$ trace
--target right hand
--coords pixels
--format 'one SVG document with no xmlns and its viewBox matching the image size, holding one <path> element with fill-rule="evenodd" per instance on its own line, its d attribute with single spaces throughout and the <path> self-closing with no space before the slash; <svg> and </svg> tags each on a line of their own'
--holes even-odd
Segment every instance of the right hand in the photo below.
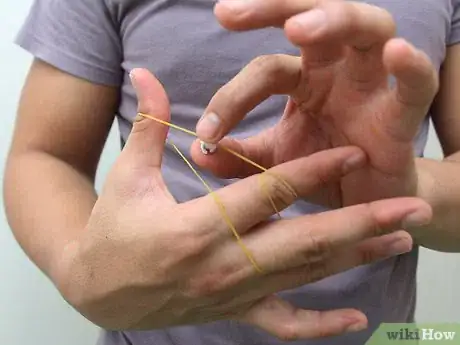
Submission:
<svg viewBox="0 0 460 345">
<path fill-rule="evenodd" d="M 167 127 L 150 119 L 136 119 L 126 145 L 110 173 L 81 238 L 67 247 L 61 261 L 59 289 L 68 302 L 92 322 L 106 329 L 149 330 L 187 324 L 197 324 L 226 319 L 236 320 L 257 326 L 282 339 L 311 338 L 334 335 L 366 328 L 367 320 L 362 313 L 353 309 L 318 312 L 299 309 L 274 296 L 276 292 L 297 287 L 355 267 L 409 251 L 412 246 L 410 235 L 402 231 L 394 231 L 403 227 L 404 219 L 415 212 L 428 222 L 432 212 L 426 202 L 413 198 L 398 198 L 349 207 L 319 214 L 266 222 L 275 211 L 261 187 L 256 174 L 217 191 L 229 216 L 263 273 L 256 271 L 229 230 L 213 198 L 208 195 L 178 205 L 165 185 L 160 171 Z M 366 160 L 361 149 L 345 147 L 318 153 L 274 167 L 269 170 L 286 179 L 300 198 L 312 193 L 328 181 L 335 180 L 363 165 Z M 139 102 L 138 110 L 169 122 L 169 102 L 161 85 L 148 71 L 136 69 L 133 73 L 133 81 Z M 291 205 L 296 199 L 292 192 L 279 180 L 266 174 L 266 188 L 279 210 Z"/>
</svg>

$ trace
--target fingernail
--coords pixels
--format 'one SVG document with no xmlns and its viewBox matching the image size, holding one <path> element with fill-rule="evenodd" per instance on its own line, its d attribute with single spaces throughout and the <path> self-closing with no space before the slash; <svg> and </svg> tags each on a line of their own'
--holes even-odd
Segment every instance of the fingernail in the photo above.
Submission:
<svg viewBox="0 0 460 345">
<path fill-rule="evenodd" d="M 431 218 L 429 214 L 428 214 L 422 210 L 418 210 L 412 213 L 411 213 L 405 217 L 402 223 L 402 225 L 404 229 L 426 225 L 430 222 Z"/>
<path fill-rule="evenodd" d="M 135 118 L 134 120 L 135 124 L 137 122 L 139 122 L 145 119 L 144 115 L 143 117 L 140 113 L 138 113 Z"/>
<path fill-rule="evenodd" d="M 365 157 L 362 153 L 358 153 L 351 156 L 351 157 L 346 160 L 342 168 L 344 174 L 346 174 L 350 172 L 363 165 L 364 159 L 365 161 Z"/>
<path fill-rule="evenodd" d="M 129 75 L 130 81 L 131 79 L 131 84 L 136 91 L 136 86 L 137 86 L 136 82 L 135 69 L 134 69 L 130 71 Z"/>
<path fill-rule="evenodd" d="M 341 321 L 347 325 L 345 331 L 348 332 L 356 332 L 361 331 L 367 328 L 367 320 L 365 317 L 361 317 L 352 315 L 343 315 Z"/>
<path fill-rule="evenodd" d="M 221 122 L 219 117 L 214 113 L 209 113 L 204 115 L 202 119 L 198 122 L 196 130 L 200 138 L 205 140 L 207 143 L 212 142 L 218 133 L 220 124 Z"/>
<path fill-rule="evenodd" d="M 322 10 L 318 9 L 312 10 L 299 15 L 293 18 L 294 22 L 302 28 L 310 33 L 310 34 L 320 29 L 326 25 L 327 21 L 326 13 Z"/>
<path fill-rule="evenodd" d="M 129 77 L 131 81 L 134 81 L 135 77 L 135 69 L 134 69 L 130 71 L 129 76 Z"/>
<path fill-rule="evenodd" d="M 217 145 L 215 144 L 208 143 L 201 141 L 200 142 L 200 146 L 202 153 L 206 155 L 211 154 L 212 154 L 216 151 L 217 147 Z"/>
<path fill-rule="evenodd" d="M 241 12 L 247 10 L 250 0 L 219 0 L 218 2 L 226 7 L 230 10 L 234 12 Z"/>
<path fill-rule="evenodd" d="M 359 322 L 349 325 L 346 329 L 347 332 L 357 332 L 365 330 L 367 328 L 367 324 L 363 323 L 361 322 L 363 321 L 359 321 Z"/>
<path fill-rule="evenodd" d="M 407 240 L 401 239 L 397 239 L 389 245 L 388 249 L 391 256 L 401 255 L 410 252 L 412 248 L 410 244 Z"/>
</svg>

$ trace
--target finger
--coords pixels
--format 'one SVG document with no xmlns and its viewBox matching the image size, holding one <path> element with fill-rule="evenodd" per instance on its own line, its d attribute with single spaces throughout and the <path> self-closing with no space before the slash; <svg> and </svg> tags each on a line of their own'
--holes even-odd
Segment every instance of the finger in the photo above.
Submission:
<svg viewBox="0 0 460 345">
<path fill-rule="evenodd" d="M 338 273 L 358 266 L 370 264 L 379 261 L 410 252 L 413 248 L 414 243 L 411 235 L 407 232 L 403 230 L 399 230 L 392 233 L 377 237 L 370 238 L 350 247 L 339 250 L 327 263 L 330 267 L 329 271 Z"/>
<path fill-rule="evenodd" d="M 250 111 L 269 97 L 276 94 L 288 94 L 296 88 L 299 82 L 300 72 L 300 59 L 296 57 L 278 54 L 259 57 L 255 59 L 243 69 L 240 73 L 224 86 L 214 95 L 205 111 L 203 118 L 198 122 L 196 130 L 199 139 L 208 143 L 216 143 L 231 131 L 246 115 Z"/>
<path fill-rule="evenodd" d="M 230 30 L 238 31 L 247 30 L 258 29 L 266 27 L 283 27 L 286 20 L 294 15 L 311 9 L 317 5 L 320 1 L 316 0 L 291 0 L 287 1 L 271 0 L 221 0 L 215 5 L 214 12 L 221 25 Z"/>
<path fill-rule="evenodd" d="M 282 154 L 272 139 L 278 133 L 273 133 L 279 128 L 276 126 L 264 131 L 256 136 L 240 140 L 227 137 L 221 140 L 215 151 L 212 155 L 202 153 L 201 142 L 197 139 L 191 146 L 191 155 L 195 163 L 202 169 L 209 171 L 215 176 L 226 179 L 235 178 L 244 178 L 261 172 L 261 167 L 266 168 L 270 168 L 277 164 L 291 160 L 288 155 Z M 303 199 L 308 202 L 329 208 L 336 208 L 341 207 L 340 198 L 340 190 L 332 185 L 326 186 L 318 188 L 316 193 L 312 193 Z M 293 134 L 289 129 L 289 134 Z"/>
<path fill-rule="evenodd" d="M 356 245 L 344 248 L 331 253 L 330 257 L 322 259 L 312 260 L 307 264 L 289 269 L 285 271 L 271 273 L 263 276 L 255 276 L 238 287 L 238 291 L 244 289 L 248 299 L 251 298 L 257 298 L 286 290 L 292 289 L 307 284 L 313 283 L 357 267 L 370 264 L 410 252 L 413 247 L 413 241 L 410 235 L 404 231 L 396 231 L 394 233 L 366 240 Z M 257 289 L 253 288 L 257 285 Z"/>
<path fill-rule="evenodd" d="M 243 233 L 255 225 L 263 221 L 292 204 L 297 198 L 301 198 L 321 188 L 326 183 L 339 179 L 346 174 L 359 168 L 365 164 L 365 155 L 361 149 L 354 147 L 343 147 L 320 152 L 276 166 L 262 174 L 254 175 L 217 191 L 212 195 L 193 200 L 187 203 L 190 215 L 194 217 L 196 222 L 203 224 L 202 229 L 208 229 L 221 234 L 228 234 L 228 224 L 222 214 L 222 208 L 216 203 L 215 196 L 223 206 L 224 205 L 225 213 L 239 233 Z M 208 212 L 196 212 L 197 209 L 206 209 Z"/>
<path fill-rule="evenodd" d="M 390 41 L 385 45 L 383 58 L 384 64 L 388 72 L 396 78 L 396 86 L 393 93 L 393 107 L 387 112 L 389 129 L 395 138 L 405 141 L 409 141 L 413 139 L 417 132 L 431 105 L 439 87 L 438 75 L 429 58 L 425 53 L 417 49 L 405 40 L 397 38 Z"/>
<path fill-rule="evenodd" d="M 299 309 L 281 298 L 274 296 L 270 296 L 263 299 L 249 309 L 241 320 L 252 325 L 259 327 L 267 332 L 284 341 L 292 341 L 304 339 L 314 339 L 340 335 L 344 333 L 361 331 L 367 327 L 367 319 L 364 314 L 356 310 L 351 309 L 347 309 L 328 311 L 312 311 Z"/>
<path fill-rule="evenodd" d="M 381 56 L 384 43 L 395 34 L 395 24 L 390 13 L 383 9 L 369 4 L 346 1 L 326 1 L 321 3 L 311 11 L 304 12 L 287 19 L 285 26 L 285 31 L 288 38 L 295 44 L 303 48 L 302 50 L 305 62 L 308 66 L 323 66 L 334 62 L 341 58 L 343 50 L 339 48 L 343 45 L 349 46 L 345 67 L 347 77 L 361 85 L 365 82 L 376 80 L 381 83 L 386 80 Z"/>
<path fill-rule="evenodd" d="M 245 160 L 232 153 L 234 152 L 265 168 L 271 168 L 272 164 L 273 142 L 266 139 L 270 137 L 271 130 L 270 129 L 255 136 L 241 140 L 228 137 L 221 140 L 215 151 L 212 155 L 203 154 L 201 147 L 201 141 L 197 139 L 191 144 L 191 156 L 194 161 L 200 168 L 205 169 L 217 177 L 226 179 L 231 178 L 244 178 L 254 174 L 260 173 L 261 169 Z"/>
<path fill-rule="evenodd" d="M 161 165 L 165 142 L 168 130 L 168 127 L 148 118 L 138 115 L 135 120 L 124 150 L 124 154 L 129 157 L 130 163 L 132 169 L 141 168 L 153 168 L 158 169 Z M 169 121 L 170 111 L 168 98 L 163 87 L 157 79 L 148 71 L 144 69 L 134 69 L 130 74 L 135 92 L 138 99 L 138 112 L 149 115 L 164 121 Z"/>
<path fill-rule="evenodd" d="M 375 45 L 381 45 L 387 40 L 395 34 L 395 24 L 390 13 L 382 8 L 368 4 L 349 1 L 324 1 L 312 10 L 303 12 L 286 19 L 285 28 L 286 33 L 292 42 L 300 46 L 327 41 L 349 45 L 359 50 L 369 50 Z"/>
<path fill-rule="evenodd" d="M 365 240 L 355 245 L 346 246 L 336 251 L 332 251 L 328 257 L 310 257 L 308 263 L 282 271 L 266 272 L 262 275 L 254 275 L 252 270 L 247 265 L 235 266 L 233 260 L 227 260 L 229 266 L 225 271 L 238 272 L 231 275 L 231 279 L 222 279 L 215 285 L 212 278 L 205 281 L 212 291 L 220 291 L 230 286 L 234 286 L 234 294 L 244 295 L 244 300 L 249 302 L 268 295 L 295 288 L 341 273 L 360 266 L 370 264 L 412 251 L 413 245 L 412 237 L 406 232 L 401 230 L 393 233 Z M 228 251 L 229 246 L 219 252 L 227 256 L 225 258 L 235 258 L 235 252 Z M 216 259 L 223 260 L 222 256 Z"/>
<path fill-rule="evenodd" d="M 378 237 L 367 239 L 356 245 L 346 247 L 330 253 L 330 257 L 320 258 L 312 258 L 308 264 L 279 273 L 275 273 L 267 276 L 263 285 L 268 287 L 263 293 L 267 294 L 283 290 L 295 288 L 302 285 L 315 282 L 323 279 L 349 270 L 357 267 L 370 264 L 410 252 L 413 247 L 413 241 L 411 236 L 405 231 L 396 231 L 396 232 Z"/>
<path fill-rule="evenodd" d="M 341 249 L 356 245 L 364 240 L 384 235 L 409 226 L 418 226 L 426 224 L 431 220 L 432 214 L 430 206 L 422 200 L 415 198 L 395 198 L 358 205 L 312 215 L 308 215 L 292 219 L 275 221 L 267 225 L 260 231 L 251 232 L 244 236 L 243 240 L 260 267 L 266 272 L 280 271 L 311 264 L 325 262 L 334 253 Z M 237 257 L 238 246 L 233 245 L 233 255 Z M 243 264 L 244 257 L 240 255 L 241 259 Z M 246 263 L 251 270 L 250 263 Z"/>
</svg>

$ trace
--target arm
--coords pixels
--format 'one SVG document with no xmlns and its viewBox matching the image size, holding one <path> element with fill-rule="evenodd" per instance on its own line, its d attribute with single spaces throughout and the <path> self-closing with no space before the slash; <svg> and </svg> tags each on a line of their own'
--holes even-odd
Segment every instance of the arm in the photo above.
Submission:
<svg viewBox="0 0 460 345">
<path fill-rule="evenodd" d="M 420 244 L 431 249 L 450 252 L 460 252 L 460 101 L 459 97 L 460 85 L 460 45 L 455 45 L 447 49 L 447 56 L 441 74 L 440 90 L 435 103 L 433 120 L 445 157 L 441 162 L 429 159 L 418 159 L 417 163 L 420 179 L 420 196 L 430 203 L 433 209 L 434 218 L 431 224 L 425 227 L 414 230 L 415 237 Z"/>
<path fill-rule="evenodd" d="M 96 199 L 96 195 L 93 185 L 98 161 L 113 120 L 113 115 L 117 105 L 117 88 L 97 85 L 69 75 L 39 60 L 34 60 L 24 87 L 19 106 L 18 116 L 12 143 L 6 166 L 4 185 L 4 196 L 7 217 L 15 236 L 25 252 L 54 282 L 58 279 L 55 275 L 57 260 L 66 244 L 78 237 L 87 221 Z"/>
<path fill-rule="evenodd" d="M 118 103 L 118 93 L 123 75 L 121 69 L 121 47 L 118 34 L 105 1 L 82 0 L 78 1 L 55 0 L 51 7 L 49 1 L 35 0 L 16 39 L 16 43 L 35 57 L 22 91 L 14 134 L 6 167 L 4 183 L 4 195 L 7 217 L 15 236 L 27 255 L 56 283 L 57 258 L 67 243 L 78 237 L 87 220 L 97 196 L 93 184 L 98 161 L 113 120 Z"/>
</svg>

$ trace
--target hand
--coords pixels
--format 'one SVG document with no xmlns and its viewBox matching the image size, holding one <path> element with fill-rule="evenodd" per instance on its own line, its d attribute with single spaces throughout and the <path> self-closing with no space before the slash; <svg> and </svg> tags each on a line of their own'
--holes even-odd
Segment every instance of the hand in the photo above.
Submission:
<svg viewBox="0 0 460 345">
<path fill-rule="evenodd" d="M 256 271 L 228 229 L 213 198 L 208 195 L 177 205 L 164 183 L 160 170 L 167 127 L 142 117 L 135 122 L 126 145 L 110 173 L 81 238 L 67 247 L 61 261 L 58 287 L 66 300 L 91 321 L 105 329 L 145 330 L 231 319 L 255 325 L 283 339 L 320 337 L 361 329 L 367 325 L 366 317 L 357 310 L 338 310 L 319 312 L 299 310 L 274 296 L 276 292 L 306 284 L 357 266 L 409 251 L 412 245 L 411 236 L 399 230 L 406 220 L 429 221 L 432 212 L 426 203 L 415 198 L 391 199 L 293 219 L 265 222 L 274 212 L 268 198 L 260 189 L 258 176 L 252 176 L 217 191 L 244 244 L 251 252 L 262 273 Z M 292 204 L 296 198 L 291 189 L 273 175 L 282 176 L 301 198 L 315 191 L 321 180 L 336 180 L 365 163 L 363 152 L 359 148 L 347 147 L 323 152 L 276 166 L 263 175 L 266 189 L 279 210 Z M 166 94 L 158 81 L 145 70 L 134 70 L 133 81 L 139 100 L 139 111 L 169 122 L 169 105 Z"/>
<path fill-rule="evenodd" d="M 231 81 L 215 94 L 197 128 L 198 137 L 207 143 L 217 143 L 251 110 L 264 100 L 274 94 L 287 94 L 290 98 L 278 124 L 254 137 L 243 140 L 225 139 L 221 142 L 264 166 L 270 167 L 329 148 L 352 145 L 362 148 L 369 158 L 368 166 L 344 177 L 339 183 L 328 184 L 321 194 L 310 197 L 311 201 L 331 207 L 337 207 L 397 196 L 418 196 L 418 178 L 414 164 L 413 141 L 421 123 L 426 115 L 437 89 L 437 75 L 427 56 L 402 39 L 394 38 L 395 25 L 390 14 L 376 6 L 349 1 L 277 0 L 223 1 L 216 4 L 215 13 L 223 25 L 233 30 L 245 30 L 273 26 L 283 27 L 287 38 L 301 49 L 301 57 L 282 55 L 265 56 L 256 59 L 245 68 Z M 222 150 L 213 155 L 204 156 L 195 142 L 192 151 L 194 162 L 221 177 L 246 177 L 257 171 Z M 390 85 L 389 75 L 395 76 L 396 84 Z"/>
</svg>

